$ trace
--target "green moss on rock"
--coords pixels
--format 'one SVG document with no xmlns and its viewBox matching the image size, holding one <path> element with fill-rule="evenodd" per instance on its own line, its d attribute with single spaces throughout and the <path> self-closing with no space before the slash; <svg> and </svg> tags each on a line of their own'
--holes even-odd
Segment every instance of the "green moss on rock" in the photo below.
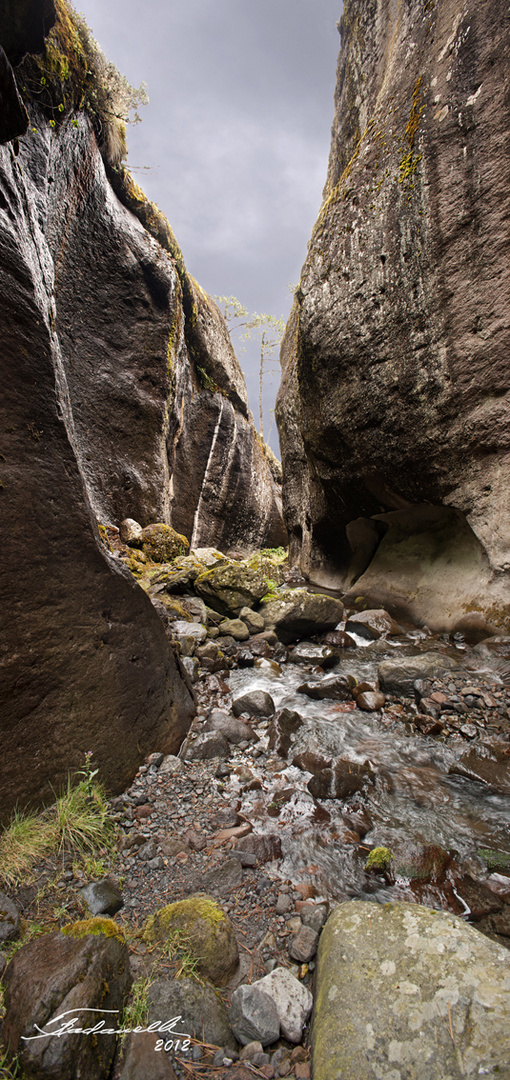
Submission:
<svg viewBox="0 0 510 1080">
<path fill-rule="evenodd" d="M 199 974 L 209 979 L 217 986 L 224 986 L 236 971 L 239 961 L 238 949 L 231 921 L 214 899 L 206 894 L 200 893 L 166 906 L 149 918 L 144 929 L 144 939 L 148 944 L 169 942 L 178 932 L 186 936 L 188 946 L 193 952 Z"/>
<path fill-rule="evenodd" d="M 122 930 L 114 920 L 108 918 L 98 917 L 77 921 L 62 928 L 61 933 L 67 936 L 71 936 L 75 938 L 82 938 L 89 935 L 102 935 L 109 938 L 115 937 L 121 944 L 125 944 L 125 939 Z"/>
</svg>

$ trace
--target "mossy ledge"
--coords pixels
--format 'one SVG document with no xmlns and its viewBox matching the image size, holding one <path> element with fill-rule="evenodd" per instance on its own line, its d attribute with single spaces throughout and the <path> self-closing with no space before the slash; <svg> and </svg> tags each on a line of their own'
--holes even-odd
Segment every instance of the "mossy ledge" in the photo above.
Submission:
<svg viewBox="0 0 510 1080">
<path fill-rule="evenodd" d="M 121 929 L 115 921 L 109 918 L 93 917 L 93 918 L 77 921 L 62 928 L 61 933 L 78 939 L 91 935 L 102 935 L 109 938 L 116 938 L 123 946 L 125 943 L 125 938 Z"/>
</svg>

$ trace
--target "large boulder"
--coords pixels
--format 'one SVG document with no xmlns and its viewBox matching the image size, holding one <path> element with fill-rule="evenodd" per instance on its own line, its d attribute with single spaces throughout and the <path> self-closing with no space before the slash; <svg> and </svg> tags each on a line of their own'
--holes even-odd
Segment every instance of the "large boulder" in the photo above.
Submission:
<svg viewBox="0 0 510 1080">
<path fill-rule="evenodd" d="M 343 615 L 343 604 L 339 599 L 318 593 L 314 593 L 302 588 L 285 591 L 277 599 L 268 599 L 261 607 L 261 614 L 263 615 L 266 628 L 274 629 L 281 641 L 287 644 L 309 635 L 333 630 L 341 620 Z"/>
<path fill-rule="evenodd" d="M 382 690 L 401 694 L 405 696 L 414 696 L 413 685 L 416 680 L 440 678 L 447 671 L 454 671 L 458 666 L 458 662 L 452 657 L 439 653 L 430 652 L 409 657 L 390 659 L 382 662 L 378 668 L 378 675 L 380 686 Z"/>
<path fill-rule="evenodd" d="M 229 918 L 214 899 L 206 894 L 199 893 L 164 907 L 147 921 L 144 933 L 145 939 L 150 943 L 181 939 L 191 950 L 197 961 L 197 969 L 200 974 L 218 986 L 226 985 L 237 969 L 239 962 L 238 948 L 232 924 Z"/>
<path fill-rule="evenodd" d="M 451 914 L 407 903 L 379 904 L 349 901 L 337 907 L 327 922 L 320 939 L 312 1038 L 314 1080 L 377 1080 L 381 1077 L 422 1077 L 427 1080 L 457 1080 L 482 1075 L 496 1075 L 507 1080 L 510 1076 L 510 1048 L 508 951 Z"/>
<path fill-rule="evenodd" d="M 230 561 L 222 565 L 210 569 L 198 576 L 195 582 L 195 590 L 205 601 L 211 607 L 223 615 L 237 617 L 243 608 L 258 603 L 268 591 L 267 577 L 262 569 L 253 568 L 245 562 Z"/>
<path fill-rule="evenodd" d="M 504 0 L 491 0 L 482 7 L 474 0 L 437 0 L 433 5 L 411 0 L 397 12 L 365 0 L 346 0 L 340 25 L 341 41 L 330 158 L 323 203 L 314 229 L 282 348 L 283 375 L 276 408 L 284 470 L 284 507 L 293 558 L 314 582 L 345 589 L 355 583 L 355 595 L 446 630 L 471 607 L 505 621 L 510 613 L 510 443 L 508 434 L 509 330 L 507 275 L 510 248 L 507 133 L 510 125 L 510 106 L 506 90 L 510 61 L 508 12 Z M 384 565 L 370 562 L 383 536 Z"/>
<path fill-rule="evenodd" d="M 93 1077 L 102 1080 L 109 1076 L 116 1045 L 116 1034 L 91 1034 L 94 1027 L 117 1030 L 120 1026 L 119 1017 L 131 983 L 128 948 L 120 928 L 109 919 L 93 919 L 73 924 L 60 932 L 43 934 L 18 950 L 3 975 L 6 1013 L 2 1028 L 2 1041 L 10 1059 L 17 1054 L 24 1075 L 34 1080 L 74 1080 L 78 1077 Z M 82 1034 L 70 1035 L 74 1027 L 84 1029 Z"/>
</svg>

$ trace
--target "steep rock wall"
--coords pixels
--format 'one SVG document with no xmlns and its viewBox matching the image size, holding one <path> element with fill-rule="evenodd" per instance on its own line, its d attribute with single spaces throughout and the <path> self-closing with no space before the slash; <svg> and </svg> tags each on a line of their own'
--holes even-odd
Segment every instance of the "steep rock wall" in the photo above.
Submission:
<svg viewBox="0 0 510 1080">
<path fill-rule="evenodd" d="M 443 622 L 449 625 L 470 605 L 506 610 L 510 564 L 509 248 L 510 138 L 509 10 L 501 0 L 476 5 L 472 0 L 346 0 L 340 29 L 342 34 L 328 179 L 282 351 L 284 374 L 277 408 L 284 466 L 284 505 L 294 556 L 313 578 L 346 587 L 357 578 L 356 593 L 363 593 L 362 573 L 389 524 L 384 518 L 406 510 L 409 533 L 414 513 L 420 534 L 423 518 L 420 503 L 454 508 L 469 525 L 479 564 L 478 587 L 462 595 L 462 582 L 455 583 L 456 599 L 445 603 Z M 409 611 L 416 582 L 410 575 L 405 586 L 379 582 L 380 593 Z M 440 557 L 449 558 L 446 541 Z"/>
<path fill-rule="evenodd" d="M 145 524 L 179 515 L 178 497 L 185 503 L 190 538 L 194 528 L 201 543 L 245 544 L 283 537 L 277 490 L 250 419 L 244 382 L 219 310 L 188 275 L 169 225 L 117 163 L 115 143 L 122 145 L 122 124 L 109 129 L 92 114 L 75 110 L 91 73 L 64 0 L 56 0 L 57 22 L 41 58 L 29 56 L 13 71 L 6 57 L 0 77 L 4 116 L 20 116 L 20 91 L 29 117 L 27 134 L 0 148 L 0 313 L 2 369 L 0 483 L 4 540 L 0 577 L 2 612 L 0 729 L 2 733 L 1 819 L 17 804 L 40 803 L 82 763 L 89 749 L 111 791 L 122 790 L 147 751 L 177 752 L 195 709 L 192 692 L 153 606 L 116 557 L 101 544 L 96 522 L 117 524 L 128 515 Z M 209 490 L 205 480 L 213 442 L 228 444 L 221 424 L 208 425 L 190 450 L 201 402 L 205 411 L 225 413 L 226 431 L 238 431 L 240 465 Z M 50 0 L 25 0 L 33 24 L 27 38 L 23 19 L 7 45 L 15 66 L 29 48 L 39 48 L 55 14 Z M 241 509 L 246 501 L 258 527 L 248 530 Z M 0 1 L 0 46 L 10 8 Z M 195 506 L 189 495 L 196 470 L 201 478 Z"/>
<path fill-rule="evenodd" d="M 0 365 L 2 370 L 0 488 L 4 537 L 0 576 L 0 593 L 2 600 L 0 729 L 2 733 L 2 781 L 0 787 L 0 817 L 8 813 L 15 804 L 37 803 L 52 796 L 52 787 L 66 782 L 68 770 L 80 767 L 90 749 L 110 790 L 120 791 L 133 774 L 142 755 L 158 747 L 176 752 L 194 714 L 194 700 L 152 605 L 121 565 L 102 547 L 76 452 L 74 427 L 58 336 L 55 329 L 55 265 L 43 233 L 40 209 L 31 189 L 29 177 L 10 147 L 1 147 L 0 154 L 0 324 L 2 331 Z"/>
</svg>

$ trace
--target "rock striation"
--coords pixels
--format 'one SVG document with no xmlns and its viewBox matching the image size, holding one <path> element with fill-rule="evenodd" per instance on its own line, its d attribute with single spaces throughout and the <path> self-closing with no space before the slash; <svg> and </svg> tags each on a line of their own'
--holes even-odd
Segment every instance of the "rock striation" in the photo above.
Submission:
<svg viewBox="0 0 510 1080">
<path fill-rule="evenodd" d="M 445 630 L 471 608 L 504 621 L 509 612 L 510 525 L 509 363 L 509 121 L 508 76 L 509 12 L 500 0 L 482 5 L 449 0 L 400 4 L 347 0 L 340 24 L 342 37 L 327 183 L 283 345 L 283 376 L 277 407 L 284 471 L 284 505 L 293 558 L 314 581 L 347 589 L 356 582 L 354 593 Z"/>
<path fill-rule="evenodd" d="M 285 537 L 277 488 L 248 410 L 244 381 L 219 310 L 188 274 L 167 220 L 143 195 L 120 164 L 125 148 L 124 125 L 111 119 L 111 72 L 80 19 L 63 0 L 0 0 L 0 136 L 0 308 L 2 384 L 0 482 L 5 541 L 2 562 L 2 691 L 0 709 L 2 756 L 1 816 L 17 803 L 48 799 L 91 748 L 103 779 L 114 792 L 125 788 L 143 755 L 155 749 L 176 753 L 195 710 L 190 686 L 156 611 L 117 557 L 101 543 L 98 525 L 117 525 L 130 516 L 146 527 L 158 522 L 173 527 L 195 543 L 229 546 L 278 545 Z"/>
</svg>

